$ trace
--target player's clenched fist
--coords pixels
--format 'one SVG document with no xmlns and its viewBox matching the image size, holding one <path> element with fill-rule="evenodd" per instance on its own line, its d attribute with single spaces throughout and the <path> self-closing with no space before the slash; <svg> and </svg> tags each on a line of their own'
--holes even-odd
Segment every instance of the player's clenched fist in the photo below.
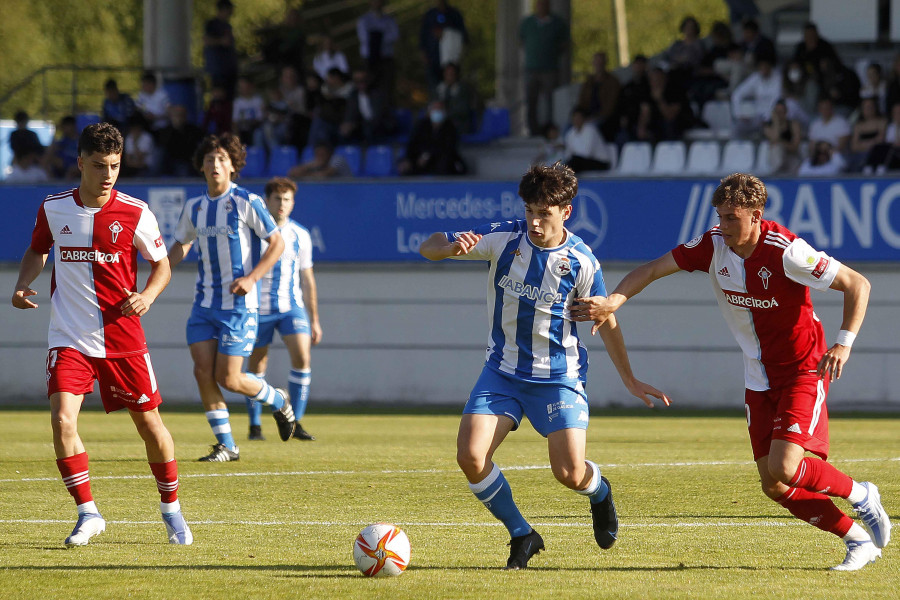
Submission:
<svg viewBox="0 0 900 600">
<path fill-rule="evenodd" d="M 457 235 L 455 241 L 453 242 L 451 251 L 453 256 L 459 256 L 467 254 L 478 242 L 482 237 L 482 235 L 471 232 L 462 232 Z"/>
</svg>

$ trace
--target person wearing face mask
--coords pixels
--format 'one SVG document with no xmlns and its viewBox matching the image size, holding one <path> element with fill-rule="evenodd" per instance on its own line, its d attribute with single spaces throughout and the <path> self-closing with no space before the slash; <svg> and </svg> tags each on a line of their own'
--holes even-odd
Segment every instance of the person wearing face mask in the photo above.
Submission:
<svg viewBox="0 0 900 600">
<path fill-rule="evenodd" d="M 797 60 L 792 60 L 784 68 L 782 72 L 782 98 L 785 102 L 789 118 L 798 121 L 804 129 L 809 125 L 810 115 L 815 113 L 820 89 L 817 83 L 809 77 L 801 64 Z"/>
<path fill-rule="evenodd" d="M 406 149 L 406 156 L 399 164 L 400 175 L 461 175 L 467 173 L 467 168 L 458 151 L 459 135 L 452 121 L 448 119 L 443 102 L 434 101 L 429 104 L 425 116 L 416 122 Z"/>
</svg>

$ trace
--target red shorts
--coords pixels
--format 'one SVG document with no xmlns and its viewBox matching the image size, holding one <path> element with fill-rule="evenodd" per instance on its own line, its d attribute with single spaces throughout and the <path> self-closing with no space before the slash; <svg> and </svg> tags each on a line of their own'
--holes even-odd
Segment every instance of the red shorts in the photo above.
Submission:
<svg viewBox="0 0 900 600">
<path fill-rule="evenodd" d="M 145 353 L 121 358 L 97 358 L 87 356 L 72 348 L 54 348 L 49 350 L 47 362 L 48 397 L 54 393 L 66 392 L 78 395 L 90 394 L 93 390 L 95 379 L 99 384 L 102 403 L 107 413 L 125 408 L 139 412 L 147 412 L 159 406 L 162 402 L 149 354 Z"/>
<path fill-rule="evenodd" d="M 745 390 L 745 407 L 754 460 L 767 456 L 773 439 L 783 440 L 800 446 L 826 460 L 829 450 L 828 418 L 826 400 L 829 383 L 827 379 L 820 379 L 814 374 L 800 376 L 785 387 L 763 391 Z"/>
</svg>

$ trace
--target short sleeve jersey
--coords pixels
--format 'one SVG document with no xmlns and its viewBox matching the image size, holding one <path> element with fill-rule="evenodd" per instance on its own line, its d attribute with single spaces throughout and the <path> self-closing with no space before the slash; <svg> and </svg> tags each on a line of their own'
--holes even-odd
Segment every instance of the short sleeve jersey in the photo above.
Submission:
<svg viewBox="0 0 900 600">
<path fill-rule="evenodd" d="M 291 219 L 283 227 L 279 228 L 285 244 L 284 252 L 269 272 L 259 281 L 260 299 L 259 313 L 263 315 L 289 312 L 293 309 L 305 307 L 300 282 L 300 271 L 313 267 L 311 238 L 307 229 Z M 262 253 L 266 250 L 267 244 L 264 240 L 259 248 Z"/>
<path fill-rule="evenodd" d="M 489 261 L 488 299 L 489 337 L 486 359 L 486 366 L 527 381 L 545 382 L 586 381 L 588 362 L 586 347 L 579 340 L 575 322 L 571 320 L 569 311 L 574 298 L 606 294 L 601 267 L 589 247 L 578 237 L 566 230 L 566 242 L 555 248 L 539 248 L 528 238 L 526 222 L 520 221 L 490 223 L 476 228 L 472 231 L 484 236 L 467 255 L 452 258 Z M 448 239 L 453 240 L 460 232 L 447 232 Z"/>
<path fill-rule="evenodd" d="M 70 347 L 90 357 L 114 358 L 140 354 L 148 351 L 139 316 L 123 316 L 120 308 L 127 296 L 125 290 L 136 290 L 138 251 L 147 260 L 155 262 L 166 257 L 167 252 L 155 217 L 144 202 L 113 190 L 108 201 L 100 208 L 86 207 L 81 201 L 78 190 L 74 189 L 47 197 L 40 207 L 32 235 L 31 249 L 38 254 L 47 254 L 55 247 L 53 273 L 51 283 L 51 313 L 48 337 L 49 348 Z"/>
<path fill-rule="evenodd" d="M 808 288 L 824 290 L 830 286 L 838 272 L 840 263 L 826 254 L 813 249 L 808 243 L 777 223 L 762 220 L 760 240 L 750 257 L 744 260 L 726 246 L 718 226 L 674 249 L 672 253 L 678 266 L 685 271 L 708 271 L 722 313 L 744 354 L 746 388 L 757 391 L 780 387 L 803 373 L 814 372 L 821 357 L 827 349 L 823 326 L 814 311 Z"/>
<path fill-rule="evenodd" d="M 189 199 L 185 205 L 177 226 L 174 237 L 176 241 L 183 244 L 196 242 L 199 258 L 195 300 L 195 306 L 217 310 L 254 310 L 258 308 L 258 295 L 256 287 L 243 297 L 231 294 L 230 287 L 233 281 L 250 273 L 253 267 L 254 247 L 258 247 L 260 239 L 266 239 L 278 228 L 260 197 L 232 183 L 229 190 L 220 196 L 212 198 L 205 194 Z"/>
</svg>

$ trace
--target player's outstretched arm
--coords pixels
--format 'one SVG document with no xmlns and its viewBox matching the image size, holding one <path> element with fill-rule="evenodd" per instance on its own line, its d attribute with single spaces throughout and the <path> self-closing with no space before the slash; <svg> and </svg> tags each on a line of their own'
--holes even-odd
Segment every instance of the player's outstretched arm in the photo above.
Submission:
<svg viewBox="0 0 900 600">
<path fill-rule="evenodd" d="M 23 256 L 20 266 L 20 270 L 14 293 L 12 297 L 12 305 L 17 308 L 22 309 L 28 309 L 37 308 L 38 305 L 27 298 L 38 293 L 30 288 L 30 284 L 38 277 L 46 262 L 48 254 L 39 254 L 29 247 Z"/>
<path fill-rule="evenodd" d="M 155 300 L 168 284 L 171 278 L 171 270 L 168 258 L 164 258 L 159 261 L 150 262 L 151 272 L 144 289 L 140 292 L 136 292 L 123 288 L 126 298 L 121 307 L 124 316 L 142 316 L 146 314 Z"/>
<path fill-rule="evenodd" d="M 483 236 L 472 232 L 461 232 L 453 242 L 449 241 L 444 233 L 436 232 L 422 243 L 419 250 L 421 255 L 426 258 L 433 261 L 439 261 L 454 256 L 461 256 L 469 253 Z"/>
<path fill-rule="evenodd" d="M 611 314 L 600 327 L 599 331 L 607 352 L 618 372 L 624 384 L 631 394 L 643 400 L 648 407 L 654 407 L 651 397 L 655 397 L 663 402 L 665 406 L 670 406 L 670 401 L 666 394 L 652 386 L 637 379 L 632 371 L 623 336 L 615 316 Z"/>
<path fill-rule="evenodd" d="M 301 284 L 304 302 L 306 307 L 309 319 L 311 332 L 311 343 L 316 346 L 321 340 L 323 335 L 318 313 L 317 298 L 317 287 L 312 267 L 301 270 Z"/>
<path fill-rule="evenodd" d="M 831 382 L 840 378 L 844 365 L 849 358 L 853 341 L 860 328 L 866 313 L 871 286 L 869 282 L 864 276 L 852 269 L 842 264 L 830 288 L 843 292 L 844 296 L 841 331 L 836 342 L 823 356 L 818 365 L 817 373 L 820 378 L 829 377 Z"/>
<path fill-rule="evenodd" d="M 570 312 L 573 321 L 595 321 L 591 331 L 592 335 L 596 334 L 607 319 L 627 300 L 641 291 L 652 282 L 681 270 L 675 261 L 674 257 L 671 252 L 639 267 L 627 274 L 611 294 L 607 297 L 598 296 L 586 298 L 576 298 Z"/>
<path fill-rule="evenodd" d="M 284 248 L 284 242 L 280 233 L 276 230 L 266 239 L 268 247 L 250 273 L 233 281 L 230 287 L 231 293 L 241 296 L 248 294 L 253 288 L 256 282 L 264 276 L 274 265 L 282 255 Z"/>
</svg>

